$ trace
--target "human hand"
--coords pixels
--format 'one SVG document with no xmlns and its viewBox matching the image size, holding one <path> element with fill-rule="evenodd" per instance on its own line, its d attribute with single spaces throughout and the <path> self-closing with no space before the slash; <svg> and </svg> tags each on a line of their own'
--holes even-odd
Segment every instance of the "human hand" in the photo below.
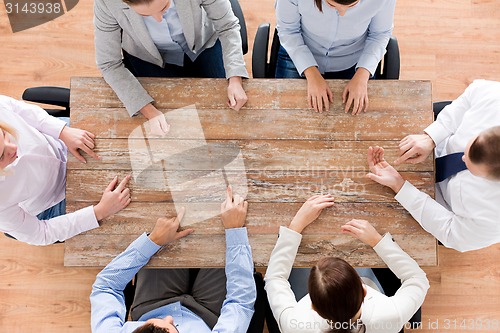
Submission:
<svg viewBox="0 0 500 333">
<path fill-rule="evenodd" d="M 237 76 L 229 78 L 228 89 L 227 87 L 228 101 L 228 106 L 232 109 L 238 111 L 244 106 L 248 99 L 248 98 L 242 86 L 242 78 Z"/>
<path fill-rule="evenodd" d="M 192 233 L 194 229 L 187 229 L 180 231 L 178 231 L 180 225 L 180 221 L 182 221 L 185 211 L 185 207 L 181 208 L 178 216 L 170 219 L 166 218 L 158 218 L 158 219 L 152 231 L 149 236 L 150 240 L 160 246 L 164 246 L 166 244 L 184 237 Z"/>
<path fill-rule="evenodd" d="M 341 231 L 354 237 L 359 239 L 364 243 L 372 247 L 376 246 L 382 237 L 370 223 L 365 220 L 361 220 L 353 219 L 341 227 Z"/>
<path fill-rule="evenodd" d="M 223 224 L 226 229 L 235 228 L 239 228 L 244 226 L 247 214 L 248 204 L 243 198 L 238 195 L 233 195 L 231 186 L 228 186 L 226 192 L 226 199 L 221 205 L 221 217 Z"/>
<path fill-rule="evenodd" d="M 328 84 L 322 76 L 317 67 L 313 66 L 306 69 L 304 73 L 307 79 L 307 83 L 308 99 L 309 107 L 314 109 L 317 112 L 322 112 L 324 107 L 326 112 L 329 111 L 330 103 L 333 103 L 333 94 Z"/>
<path fill-rule="evenodd" d="M 164 114 L 158 110 L 152 104 L 148 104 L 139 111 L 143 114 L 143 116 L 149 120 L 148 122 L 150 130 L 149 134 L 153 136 L 157 136 L 162 137 L 166 135 L 170 129 L 170 125 L 166 121 Z"/>
<path fill-rule="evenodd" d="M 419 163 L 424 161 L 432 152 L 435 147 L 435 144 L 431 137 L 427 134 L 421 134 L 417 135 L 409 135 L 402 139 L 399 144 L 399 157 L 394 162 L 396 165 L 407 162 L 413 164 Z"/>
<path fill-rule="evenodd" d="M 362 111 L 366 112 L 368 110 L 369 102 L 368 95 L 367 91 L 368 81 L 370 77 L 370 72 L 364 68 L 360 67 L 344 89 L 342 97 L 343 97 L 343 102 L 345 105 L 345 112 L 347 114 L 352 104 L 352 114 L 355 115 Z"/>
<path fill-rule="evenodd" d="M 130 189 L 126 187 L 126 186 L 131 177 L 130 175 L 127 175 L 120 183 L 118 186 L 116 186 L 118 182 L 118 176 L 115 176 L 114 178 L 106 188 L 99 203 L 94 206 L 94 212 L 96 217 L 98 221 L 105 219 L 118 212 L 127 206 L 131 203 Z"/>
<path fill-rule="evenodd" d="M 293 230 L 299 233 L 305 228 L 319 217 L 324 208 L 330 207 L 334 205 L 334 198 L 329 194 L 325 195 L 316 195 L 309 198 L 302 206 L 296 214 L 289 226 L 289 229 Z"/>
<path fill-rule="evenodd" d="M 369 147 L 368 152 L 367 158 L 370 171 L 367 175 L 368 178 L 382 185 L 390 187 L 397 194 L 401 188 L 404 184 L 404 180 L 398 172 L 389 164 L 385 161 L 384 156 L 384 149 L 381 147 L 375 146 L 377 147 Z"/>
<path fill-rule="evenodd" d="M 85 152 L 89 155 L 96 159 L 101 159 L 93 150 L 95 146 L 94 143 L 95 135 L 90 132 L 76 128 L 65 126 L 59 135 L 59 139 L 64 142 L 68 149 L 68 151 L 80 161 L 85 164 L 86 162 L 85 158 L 79 153 L 78 148 Z"/>
</svg>

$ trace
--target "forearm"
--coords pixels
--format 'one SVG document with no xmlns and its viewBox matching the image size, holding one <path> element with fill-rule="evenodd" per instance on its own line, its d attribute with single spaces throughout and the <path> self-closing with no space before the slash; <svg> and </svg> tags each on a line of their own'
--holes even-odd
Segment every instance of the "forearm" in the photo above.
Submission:
<svg viewBox="0 0 500 333">
<path fill-rule="evenodd" d="M 93 211 L 93 207 L 90 206 L 71 213 L 55 217 L 48 220 L 40 220 L 35 216 L 29 215 L 20 208 L 13 209 L 2 213 L 2 220 L 13 221 L 9 226 L 2 223 L 2 229 L 20 241 L 35 245 L 47 245 L 52 244 L 58 241 L 63 241 L 81 233 L 98 227 L 99 225 Z"/>
<path fill-rule="evenodd" d="M 226 229 L 226 277 L 227 281 L 226 286 L 227 292 L 218 321 L 213 330 L 215 332 L 246 332 L 254 311 L 254 305 L 256 298 L 256 289 L 253 274 L 253 261 L 246 228 L 233 228 L 231 229 Z"/>
</svg>

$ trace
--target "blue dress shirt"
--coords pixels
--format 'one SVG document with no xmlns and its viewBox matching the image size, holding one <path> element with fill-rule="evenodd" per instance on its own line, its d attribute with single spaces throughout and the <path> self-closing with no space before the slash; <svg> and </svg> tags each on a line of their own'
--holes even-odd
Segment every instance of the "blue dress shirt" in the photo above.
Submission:
<svg viewBox="0 0 500 333">
<path fill-rule="evenodd" d="M 299 74 L 303 75 L 304 70 L 315 65 L 321 73 L 342 71 L 353 66 L 365 68 L 373 75 L 384 53 L 393 28 L 393 20 L 396 0 L 361 0 L 353 7 L 348 9 L 344 16 L 340 16 L 337 11 L 323 0 L 321 13 L 312 0 L 277 0 L 276 5 L 277 28 L 280 41 L 292 60 Z"/>
<path fill-rule="evenodd" d="M 156 21 L 152 16 L 143 17 L 143 20 L 149 32 L 154 43 L 160 52 L 163 58 L 165 63 L 172 64 L 179 66 L 183 66 L 184 62 L 184 54 L 186 54 L 193 62 L 201 52 L 196 54 L 191 51 L 188 46 L 184 35 L 179 17 L 173 0 L 171 2 L 169 7 L 163 14 L 163 18 L 161 22 Z"/>
<path fill-rule="evenodd" d="M 211 331 L 202 319 L 178 302 L 166 305 L 144 314 L 139 321 L 126 322 L 125 313 L 125 304 L 123 291 L 126 285 L 160 248 L 144 233 L 109 264 L 97 275 L 90 298 L 91 304 L 91 322 L 92 332 L 96 333 L 131 332 L 151 318 L 163 318 L 169 315 L 173 317 L 175 325 L 180 332 L 190 332 L 203 333 Z M 253 277 L 253 261 L 246 228 L 226 229 L 226 286 L 227 292 L 219 318 L 212 332 L 219 332 L 246 333 L 254 311 L 254 304 L 256 297 L 256 289 Z"/>
</svg>

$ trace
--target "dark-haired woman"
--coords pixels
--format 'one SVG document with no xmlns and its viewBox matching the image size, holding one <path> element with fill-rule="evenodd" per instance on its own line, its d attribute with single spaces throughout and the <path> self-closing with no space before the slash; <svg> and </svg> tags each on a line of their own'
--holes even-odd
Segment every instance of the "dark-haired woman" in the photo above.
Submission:
<svg viewBox="0 0 500 333">
<path fill-rule="evenodd" d="M 97 64 L 105 80 L 121 100 L 131 116 L 140 113 L 149 120 L 152 134 L 162 135 L 169 131 L 169 127 L 162 113 L 153 105 L 154 101 L 135 77 L 189 77 L 228 78 L 227 94 L 229 107 L 238 110 L 246 103 L 247 97 L 242 85 L 242 78 L 248 76 L 243 58 L 240 26 L 228 0 L 95 0 L 94 7 L 95 42 Z"/>
<path fill-rule="evenodd" d="M 329 105 L 333 100 L 332 92 L 324 79 L 351 79 L 343 91 L 343 99 L 346 113 L 352 105 L 354 114 L 367 110 L 368 106 L 367 84 L 369 79 L 374 73 L 383 56 L 393 28 L 393 20 L 396 0 L 277 0 L 276 5 L 277 29 L 281 44 L 277 60 L 276 77 L 285 78 L 293 78 L 306 77 L 308 86 L 308 100 L 311 107 L 318 111 L 329 110 Z"/>
<path fill-rule="evenodd" d="M 347 233 L 359 239 L 366 244 L 371 246 L 392 271 L 401 279 L 402 285 L 394 296 L 388 297 L 362 282 L 355 270 L 347 263 L 341 259 L 329 257 L 322 259 L 312 268 L 308 284 L 309 294 L 297 302 L 288 280 L 301 239 L 302 230 L 317 219 L 323 209 L 333 205 L 333 198 L 329 195 L 317 195 L 308 199 L 297 213 L 288 228 L 283 226 L 280 229 L 280 235 L 271 256 L 265 278 L 265 286 L 272 311 L 282 333 L 297 332 L 364 332 L 368 333 L 381 332 L 387 333 L 398 332 L 423 303 L 429 284 L 425 273 L 412 258 L 401 249 L 392 239 L 390 233 L 382 236 L 365 220 L 351 220 L 342 227 L 342 232 Z"/>
</svg>

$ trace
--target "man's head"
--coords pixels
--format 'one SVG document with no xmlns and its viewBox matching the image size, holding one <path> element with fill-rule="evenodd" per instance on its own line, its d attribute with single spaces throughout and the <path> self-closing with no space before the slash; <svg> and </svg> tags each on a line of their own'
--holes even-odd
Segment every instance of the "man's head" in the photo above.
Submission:
<svg viewBox="0 0 500 333">
<path fill-rule="evenodd" d="M 465 149 L 463 160 L 466 164 L 468 169 L 473 175 L 496 181 L 500 181 L 500 126 L 496 126 L 483 131 L 469 142 Z"/>
<path fill-rule="evenodd" d="M 137 13 L 142 16 L 149 16 L 153 17 L 156 21 L 161 22 L 163 18 L 162 19 L 163 14 L 170 6 L 171 0 L 122 0 L 127 4 Z"/>
<path fill-rule="evenodd" d="M 131 333 L 178 333 L 177 329 L 174 325 L 173 319 L 171 316 L 167 316 L 162 319 L 159 318 L 149 319 L 144 325 L 137 328 Z"/>
</svg>

